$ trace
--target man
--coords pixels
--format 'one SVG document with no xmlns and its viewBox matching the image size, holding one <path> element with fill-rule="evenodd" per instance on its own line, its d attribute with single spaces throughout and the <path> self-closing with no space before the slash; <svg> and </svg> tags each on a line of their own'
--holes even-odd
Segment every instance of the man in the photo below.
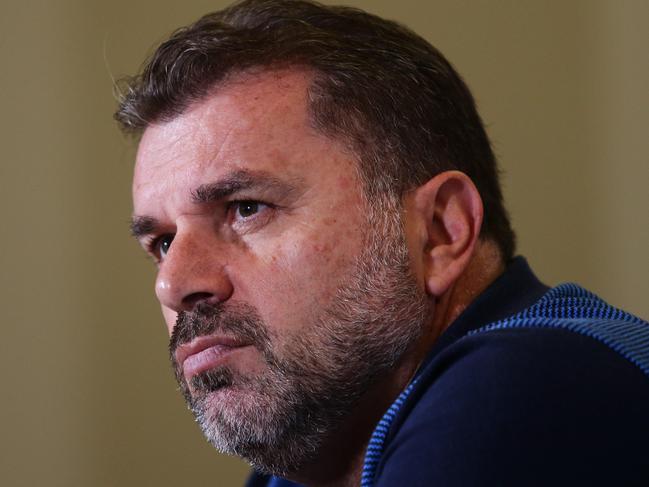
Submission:
<svg viewBox="0 0 649 487">
<path fill-rule="evenodd" d="M 179 31 L 157 49 L 139 77 L 130 80 L 116 117 L 124 129 L 141 135 L 133 184 L 134 212 L 132 231 L 158 264 L 156 291 L 169 330 L 171 359 L 181 390 L 209 441 L 221 451 L 245 457 L 255 468 L 248 486 L 315 486 L 637 484 L 649 477 L 646 440 L 649 429 L 649 326 L 639 319 L 611 307 L 575 284 L 550 290 L 536 279 L 521 257 L 514 258 L 514 237 L 502 200 L 495 159 L 468 88 L 441 54 L 408 29 L 357 10 L 298 1 L 248 0 L 206 17 Z"/>
</svg>

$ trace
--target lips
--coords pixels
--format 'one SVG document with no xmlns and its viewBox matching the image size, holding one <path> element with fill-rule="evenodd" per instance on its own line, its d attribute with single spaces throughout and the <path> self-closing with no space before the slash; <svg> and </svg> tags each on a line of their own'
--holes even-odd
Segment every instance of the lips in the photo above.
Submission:
<svg viewBox="0 0 649 487">
<path fill-rule="evenodd" d="M 222 336 L 204 336 L 198 338 L 187 344 L 180 345 L 175 352 L 176 363 L 182 368 L 183 374 L 188 381 L 194 376 L 223 364 L 229 355 L 234 351 L 240 349 L 249 345 L 249 344 L 232 337 Z"/>
</svg>

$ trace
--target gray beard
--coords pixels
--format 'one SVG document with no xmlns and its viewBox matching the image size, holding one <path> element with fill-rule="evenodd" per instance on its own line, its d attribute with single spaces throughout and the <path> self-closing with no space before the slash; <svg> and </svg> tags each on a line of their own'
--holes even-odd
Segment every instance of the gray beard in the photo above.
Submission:
<svg viewBox="0 0 649 487">
<path fill-rule="evenodd" d="M 323 441 L 337 429 L 359 400 L 377 380 L 396 367 L 406 351 L 419 339 L 429 309 L 426 297 L 411 274 L 408 254 L 399 222 L 382 221 L 378 229 L 374 228 L 350 278 L 340 287 L 329 305 L 317 313 L 311 325 L 291 334 L 272 340 L 269 329 L 252 306 L 240 304 L 199 305 L 193 313 L 180 313 L 170 343 L 172 362 L 180 388 L 206 437 L 219 451 L 245 458 L 258 471 L 283 476 L 296 472 L 316 458 Z M 256 376 L 246 376 L 224 365 L 191 378 L 191 391 L 174 356 L 175 347 L 196 337 L 217 332 L 227 332 L 252 344 L 258 349 L 265 363 L 265 370 Z"/>
</svg>

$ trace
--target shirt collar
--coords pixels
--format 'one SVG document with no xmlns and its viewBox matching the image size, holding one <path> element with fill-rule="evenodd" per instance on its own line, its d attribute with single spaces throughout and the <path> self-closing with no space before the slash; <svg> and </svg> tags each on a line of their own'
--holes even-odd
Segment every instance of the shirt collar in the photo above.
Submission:
<svg viewBox="0 0 649 487">
<path fill-rule="evenodd" d="M 500 320 L 524 310 L 533 304 L 550 289 L 536 277 L 530 268 L 525 258 L 518 256 L 508 262 L 505 271 L 476 298 L 467 307 L 442 334 L 433 345 L 420 370 L 435 356 L 442 350 L 471 331 L 493 322 Z"/>
</svg>

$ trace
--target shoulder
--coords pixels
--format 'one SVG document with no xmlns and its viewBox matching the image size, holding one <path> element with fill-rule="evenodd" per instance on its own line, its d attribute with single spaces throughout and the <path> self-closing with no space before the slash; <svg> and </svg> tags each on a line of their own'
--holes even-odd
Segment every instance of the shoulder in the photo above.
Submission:
<svg viewBox="0 0 649 487">
<path fill-rule="evenodd" d="M 559 327 L 504 327 L 462 338 L 439 354 L 426 368 L 395 422 L 378 471 L 378 485 L 432 485 L 559 485 L 589 482 L 597 485 L 630 484 L 648 475 L 646 438 L 649 434 L 649 379 L 636 365 L 604 343 L 590 336 Z"/>
</svg>

